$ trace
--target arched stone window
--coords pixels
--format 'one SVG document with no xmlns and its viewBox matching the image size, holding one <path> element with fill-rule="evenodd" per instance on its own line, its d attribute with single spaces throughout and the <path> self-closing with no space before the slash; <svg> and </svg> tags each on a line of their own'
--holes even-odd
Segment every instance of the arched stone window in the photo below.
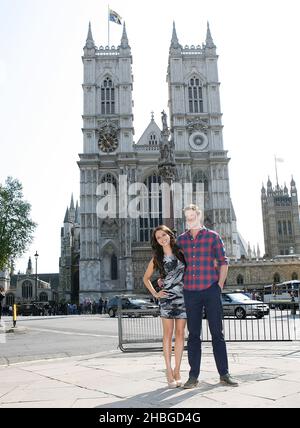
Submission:
<svg viewBox="0 0 300 428">
<path fill-rule="evenodd" d="M 276 283 L 280 283 L 280 275 L 276 272 L 273 277 L 273 282 Z"/>
<path fill-rule="evenodd" d="M 105 174 L 101 179 L 101 183 L 107 183 L 105 182 L 113 184 L 115 187 L 116 189 L 117 185 L 117 181 L 114 175 L 109 173 Z"/>
<path fill-rule="evenodd" d="M 111 259 L 111 279 L 113 280 L 117 280 L 118 278 L 118 265 L 117 256 L 114 254 L 112 254 Z"/>
<path fill-rule="evenodd" d="M 292 275 L 292 280 L 298 280 L 298 274 L 295 272 L 293 272 Z"/>
<path fill-rule="evenodd" d="M 151 133 L 149 137 L 149 145 L 156 145 L 158 144 L 158 140 L 156 135 L 155 133 Z"/>
<path fill-rule="evenodd" d="M 13 293 L 7 293 L 5 297 L 5 305 L 8 306 L 12 306 L 15 302 L 15 297 Z"/>
<path fill-rule="evenodd" d="M 238 275 L 236 280 L 238 285 L 240 285 L 244 284 L 244 279 L 243 275 L 240 274 Z"/>
<path fill-rule="evenodd" d="M 203 183 L 204 187 L 204 191 L 207 192 L 208 192 L 208 179 L 205 173 L 201 170 L 196 172 L 193 178 L 193 190 L 195 193 L 196 189 L 196 184 L 199 183 Z"/>
<path fill-rule="evenodd" d="M 194 76 L 189 80 L 188 87 L 188 92 L 189 112 L 192 113 L 199 113 L 203 112 L 203 95 L 202 84 L 199 78 L 199 77 Z"/>
<path fill-rule="evenodd" d="M 117 181 L 114 175 L 110 173 L 108 173 L 103 176 L 102 176 L 101 180 L 101 184 L 106 183 L 112 184 L 114 186 L 116 194 L 117 194 Z M 109 186 L 106 191 L 106 185 L 104 188 L 104 195 L 107 195 L 111 189 L 108 188 L 112 186 Z"/>
<path fill-rule="evenodd" d="M 22 298 L 25 299 L 31 299 L 33 295 L 33 289 L 32 284 L 29 280 L 25 280 L 22 285 Z"/>
<path fill-rule="evenodd" d="M 41 292 L 39 295 L 39 301 L 42 302 L 47 302 L 48 300 L 48 294 L 44 292 Z"/>
<path fill-rule="evenodd" d="M 101 114 L 106 115 L 115 114 L 115 89 L 112 81 L 111 78 L 107 77 L 108 78 L 105 78 L 101 86 Z"/>
<path fill-rule="evenodd" d="M 140 217 L 139 222 L 139 237 L 141 242 L 149 242 L 151 239 L 151 234 L 153 229 L 159 225 L 163 223 L 162 214 L 162 197 L 161 190 L 157 193 L 153 185 L 160 186 L 161 184 L 161 177 L 155 173 L 150 176 L 148 176 L 144 182 L 148 190 L 148 212 L 146 217 Z"/>
<path fill-rule="evenodd" d="M 118 269 L 118 263 L 117 250 L 113 244 L 112 243 L 108 243 L 101 251 L 101 279 L 107 281 L 113 280 L 117 280 L 119 278 Z"/>
<path fill-rule="evenodd" d="M 286 237 L 287 233 L 287 222 L 285 220 L 281 223 L 283 223 L 283 235 L 285 235 Z"/>
</svg>

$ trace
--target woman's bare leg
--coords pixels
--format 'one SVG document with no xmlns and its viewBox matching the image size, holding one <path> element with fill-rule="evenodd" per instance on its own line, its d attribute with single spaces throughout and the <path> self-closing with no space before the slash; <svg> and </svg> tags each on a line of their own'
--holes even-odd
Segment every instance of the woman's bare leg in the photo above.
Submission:
<svg viewBox="0 0 300 428">
<path fill-rule="evenodd" d="M 174 379 L 179 381 L 180 377 L 180 370 L 182 358 L 184 347 L 184 337 L 185 333 L 186 319 L 175 319 L 175 346 L 174 348 L 175 358 Z"/>
<path fill-rule="evenodd" d="M 163 351 L 165 360 L 167 376 L 167 380 L 170 382 L 174 380 L 173 377 L 171 362 L 172 352 L 172 341 L 174 326 L 174 319 L 170 319 L 162 318 L 163 330 Z"/>
</svg>

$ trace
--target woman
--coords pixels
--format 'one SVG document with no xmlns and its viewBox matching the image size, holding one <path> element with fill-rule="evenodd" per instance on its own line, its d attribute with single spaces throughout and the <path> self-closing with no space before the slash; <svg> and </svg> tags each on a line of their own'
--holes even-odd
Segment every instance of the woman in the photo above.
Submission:
<svg viewBox="0 0 300 428">
<path fill-rule="evenodd" d="M 183 277 L 186 265 L 183 253 L 177 245 L 174 234 L 168 227 L 161 225 L 154 229 L 151 242 L 153 253 L 153 257 L 150 262 L 144 276 L 143 280 L 145 285 L 155 299 L 159 299 L 160 312 L 163 328 L 163 349 L 166 366 L 166 375 L 169 388 L 181 387 L 180 368 L 184 346 L 184 337 L 186 322 L 186 313 L 183 295 Z M 151 278 L 155 270 L 158 270 L 163 281 L 161 290 L 158 293 L 154 288 L 151 282 Z M 174 371 L 171 364 L 172 348 L 172 340 L 175 325 L 175 344 L 174 348 L 175 362 Z"/>
</svg>

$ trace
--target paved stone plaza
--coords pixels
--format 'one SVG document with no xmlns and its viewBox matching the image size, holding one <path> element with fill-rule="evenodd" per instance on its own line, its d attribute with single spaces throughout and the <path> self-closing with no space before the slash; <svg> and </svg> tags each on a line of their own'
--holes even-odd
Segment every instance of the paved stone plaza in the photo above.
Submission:
<svg viewBox="0 0 300 428">
<path fill-rule="evenodd" d="M 212 353 L 211 343 L 203 344 L 202 368 L 199 387 L 193 391 L 180 388 L 173 390 L 168 389 L 164 376 L 164 360 L 161 352 L 145 352 L 123 353 L 117 349 L 117 320 L 90 316 L 86 317 L 54 318 L 18 321 L 19 333 L 6 334 L 7 342 L 0 344 L 2 359 L 0 370 L 1 383 L 0 388 L 0 407 L 54 407 L 77 408 L 81 407 L 98 408 L 177 408 L 300 407 L 300 342 L 254 342 L 228 343 L 229 364 L 231 373 L 241 383 L 237 389 L 220 385 Z M 74 347 L 74 338 L 83 338 L 86 349 L 73 348 L 73 355 L 69 347 L 70 342 Z M 61 351 L 63 340 L 65 349 L 70 356 L 55 354 L 53 346 L 55 339 L 61 346 L 56 349 Z M 182 367 L 182 376 L 184 380 L 188 378 L 188 367 L 187 356 L 185 352 Z M 30 355 L 30 339 L 37 353 Z M 45 338 L 39 349 L 37 345 L 41 336 Z M 98 352 L 91 353 L 98 342 Z M 27 354 L 22 357 L 21 344 Z M 48 356 L 45 347 L 48 342 Z M 20 348 L 16 345 L 20 340 Z M 106 347 L 105 352 L 100 350 Z M 11 353 L 9 358 L 4 357 Z"/>
</svg>

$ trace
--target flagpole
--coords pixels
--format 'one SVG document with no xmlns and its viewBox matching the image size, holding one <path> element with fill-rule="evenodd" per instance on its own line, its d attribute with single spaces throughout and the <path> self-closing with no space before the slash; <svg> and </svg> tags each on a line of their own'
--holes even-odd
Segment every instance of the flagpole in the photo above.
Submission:
<svg viewBox="0 0 300 428">
<path fill-rule="evenodd" d="M 275 162 L 275 169 L 276 177 L 277 187 L 278 185 L 278 177 L 277 166 L 277 162 L 276 155 L 274 156 Z"/>
<path fill-rule="evenodd" d="M 109 3 L 108 6 L 108 48 L 110 44 L 110 20 L 109 7 Z"/>
</svg>

